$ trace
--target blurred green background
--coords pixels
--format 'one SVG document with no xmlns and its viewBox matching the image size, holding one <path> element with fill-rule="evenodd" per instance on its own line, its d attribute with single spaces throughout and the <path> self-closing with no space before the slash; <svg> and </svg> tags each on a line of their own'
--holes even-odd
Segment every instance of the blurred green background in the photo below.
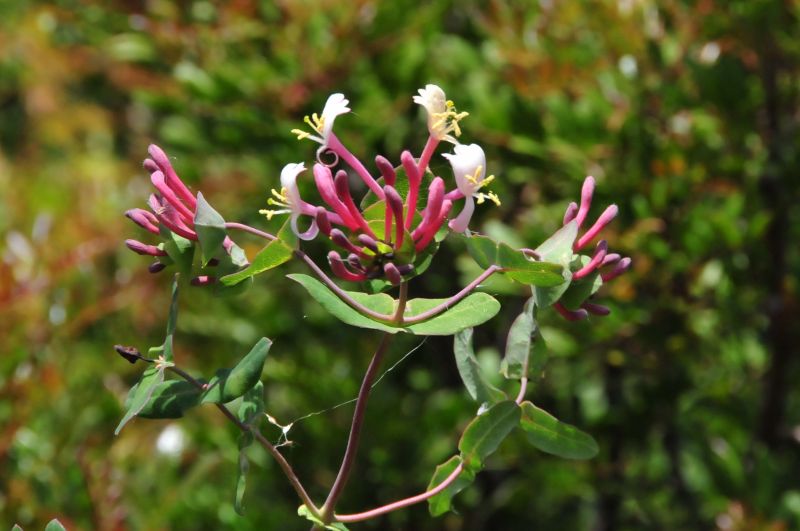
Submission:
<svg viewBox="0 0 800 531">
<path fill-rule="evenodd" d="M 483 144 L 503 205 L 480 207 L 475 225 L 485 232 L 533 247 L 555 229 L 587 173 L 599 180 L 594 213 L 614 201 L 621 212 L 607 235 L 612 248 L 633 257 L 635 268 L 602 291 L 614 314 L 588 323 L 566 323 L 549 311 L 541 320 L 552 352 L 544 377 L 530 390 L 533 401 L 596 436 L 602 453 L 590 462 L 567 462 L 533 450 L 520 433 L 510 437 L 473 486 L 456 498 L 458 513 L 431 520 L 424 504 L 352 528 L 356 529 L 455 530 L 504 529 L 799 529 L 800 518 L 800 426 L 798 273 L 800 269 L 800 70 L 800 2 L 795 0 L 415 1 L 57 1 L 0 1 L 0 504 L 0 525 L 39 529 L 53 516 L 72 529 L 307 529 L 294 515 L 298 502 L 272 460 L 254 447 L 244 518 L 233 512 L 237 432 L 212 408 L 199 408 L 177 422 L 135 420 L 114 438 L 126 391 L 142 370 L 115 356 L 112 344 L 155 345 L 163 339 L 171 274 L 148 275 L 146 260 L 124 249 L 124 238 L 148 238 L 121 214 L 145 203 L 150 184 L 140 164 L 151 141 L 164 146 L 183 178 L 229 219 L 269 226 L 258 213 L 285 162 L 312 161 L 314 146 L 289 134 L 333 92 L 345 92 L 355 112 L 336 121 L 339 137 L 367 162 L 378 152 L 396 161 L 403 147 L 419 152 L 426 138 L 424 118 L 410 97 L 427 82 L 438 83 L 468 116 L 462 141 Z M 344 329 L 283 276 L 292 266 L 259 277 L 246 297 L 222 300 L 196 288 L 181 299 L 176 356 L 189 370 L 207 374 L 244 354 L 261 334 L 276 340 L 265 369 L 268 411 L 282 424 L 353 398 L 378 333 Z M 459 432 L 476 409 L 459 382 L 449 339 L 430 338 L 380 382 L 370 404 L 362 453 L 339 509 L 350 513 L 420 492 L 437 464 L 453 454 Z M 352 405 L 295 422 L 284 450 L 317 500 L 327 493 L 343 451 Z M 413 283 L 411 295 L 451 294 L 477 271 L 456 241 L 446 243 L 427 276 Z M 496 282 L 487 288 L 505 303 L 500 315 L 475 333 L 484 364 L 497 363 L 508 325 L 523 304 L 521 287 Z M 420 344 L 417 337 L 395 341 L 389 364 Z M 178 452 L 159 450 L 170 437 L 183 441 Z M 252 258 L 260 242 L 238 237 Z M 447 161 L 437 156 L 432 168 L 449 175 Z M 322 257 L 323 244 L 309 249 Z"/>
</svg>

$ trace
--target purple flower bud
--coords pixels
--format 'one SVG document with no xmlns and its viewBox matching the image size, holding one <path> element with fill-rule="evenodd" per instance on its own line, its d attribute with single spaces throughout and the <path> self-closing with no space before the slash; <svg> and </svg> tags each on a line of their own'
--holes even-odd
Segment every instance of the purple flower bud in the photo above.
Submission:
<svg viewBox="0 0 800 531">
<path fill-rule="evenodd" d="M 412 237 L 415 241 L 428 230 L 429 227 L 438 220 L 444 200 L 444 191 L 445 187 L 443 179 L 439 177 L 435 177 L 430 184 L 429 189 L 427 205 L 424 212 L 422 220 L 412 233 Z M 440 227 L 436 227 L 436 231 Z"/>
<path fill-rule="evenodd" d="M 352 216 L 348 208 L 338 197 L 334 185 L 333 177 L 329 168 L 324 165 L 318 163 L 313 166 L 314 179 L 318 190 L 323 200 L 341 217 L 342 221 L 350 230 L 354 230 L 359 226 Z"/>
<path fill-rule="evenodd" d="M 161 262 L 157 261 L 153 263 L 148 267 L 148 271 L 153 274 L 157 273 L 163 270 L 167 267 L 166 264 L 165 264 Z"/>
<path fill-rule="evenodd" d="M 132 220 L 136 224 L 154 234 L 158 235 L 160 232 L 158 226 L 158 219 L 151 213 L 142 209 L 136 208 L 135 209 L 131 209 L 125 212 L 125 216 Z"/>
<path fill-rule="evenodd" d="M 377 241 L 373 238 L 365 234 L 358 234 L 357 239 L 361 244 L 369 249 L 374 253 L 378 253 Z"/>
<path fill-rule="evenodd" d="M 366 270 L 358 254 L 352 252 L 347 259 L 349 265 L 354 269 L 362 273 Z"/>
<path fill-rule="evenodd" d="M 212 284 L 216 282 L 216 277 L 210 276 L 203 275 L 194 277 L 190 281 L 191 286 L 204 286 Z"/>
<path fill-rule="evenodd" d="M 410 228 L 416 209 L 418 198 L 420 183 L 422 177 L 416 162 L 410 152 L 406 150 L 401 155 L 401 163 L 408 177 L 409 185 L 409 189 L 407 197 L 408 210 L 406 216 L 406 228 Z"/>
<path fill-rule="evenodd" d="M 623 273 L 628 270 L 631 265 L 631 258 L 625 257 L 620 260 L 614 267 L 611 271 L 602 274 L 601 277 L 604 282 L 609 282 Z"/>
<path fill-rule="evenodd" d="M 405 264 L 397 266 L 397 268 L 401 275 L 406 275 L 410 273 L 414 270 L 414 265 L 412 264 Z"/>
<path fill-rule="evenodd" d="M 581 307 L 590 313 L 594 315 L 601 316 L 605 316 L 610 315 L 611 311 L 608 307 L 588 302 L 584 302 Z"/>
<path fill-rule="evenodd" d="M 445 199 L 443 202 L 438 218 L 427 227 L 425 231 L 416 242 L 415 247 L 416 252 L 419 252 L 426 247 L 435 236 L 450 212 L 453 205 L 452 201 Z"/>
<path fill-rule="evenodd" d="M 396 177 L 396 173 L 394 168 L 390 162 L 384 156 L 378 155 L 375 159 L 376 166 L 382 175 L 384 180 L 384 183 L 393 186 L 395 185 Z"/>
<path fill-rule="evenodd" d="M 604 210 L 592 227 L 580 238 L 578 240 L 575 246 L 575 250 L 579 250 L 589 243 L 615 218 L 618 212 L 618 208 L 617 205 L 612 204 Z"/>
<path fill-rule="evenodd" d="M 563 226 L 574 220 L 577 214 L 578 210 L 578 206 L 576 202 L 571 202 L 568 206 L 565 212 L 563 220 Z"/>
<path fill-rule="evenodd" d="M 581 200 L 580 206 L 576 216 L 577 226 L 581 227 L 587 215 L 590 208 L 595 187 L 595 182 L 592 176 L 588 176 L 585 180 L 582 187 Z"/>
<path fill-rule="evenodd" d="M 346 268 L 339 254 L 335 250 L 328 253 L 328 260 L 332 270 L 339 277 L 345 280 L 355 282 L 359 282 L 367 279 L 366 275 L 353 273 Z"/>
<path fill-rule="evenodd" d="M 347 237 L 341 230 L 337 228 L 333 228 L 330 233 L 330 237 L 333 242 L 340 247 L 352 253 L 360 253 L 360 251 Z"/>
<path fill-rule="evenodd" d="M 573 280 L 578 280 L 588 275 L 600 266 L 607 253 L 608 248 L 606 240 L 601 240 L 597 245 L 595 253 L 592 258 L 588 263 L 573 274 Z"/>
<path fill-rule="evenodd" d="M 350 192 L 349 183 L 349 177 L 345 171 L 339 169 L 334 180 L 334 184 L 337 196 L 347 209 L 348 213 L 360 229 L 364 232 L 374 237 L 375 235 L 353 200 Z"/>
<path fill-rule="evenodd" d="M 326 235 L 330 235 L 332 228 L 330 220 L 327 211 L 324 207 L 318 206 L 316 209 L 316 213 L 315 217 L 317 225 L 319 229 L 322 233 Z"/>
<path fill-rule="evenodd" d="M 600 266 L 600 267 L 604 267 L 610 264 L 618 262 L 621 258 L 621 255 L 617 253 L 608 253 L 604 258 Z"/>
<path fill-rule="evenodd" d="M 143 166 L 145 170 L 152 174 L 153 172 L 158 171 L 159 171 L 159 166 L 151 159 L 148 158 L 143 161 Z"/>
<path fill-rule="evenodd" d="M 395 265 L 390 262 L 384 263 L 384 272 L 388 280 L 394 285 L 399 285 L 402 281 L 402 276 Z"/>
<path fill-rule="evenodd" d="M 586 309 L 581 309 L 573 311 L 566 308 L 560 302 L 556 302 L 553 306 L 558 312 L 563 317 L 569 321 L 577 321 L 585 319 L 588 317 L 588 313 Z"/>
<path fill-rule="evenodd" d="M 131 250 L 140 255 L 151 256 L 165 256 L 168 254 L 154 245 L 148 245 L 136 240 L 130 239 L 125 240 L 125 245 Z"/>
<path fill-rule="evenodd" d="M 390 209 L 395 219 L 395 248 L 398 249 L 402 246 L 404 234 L 403 211 L 403 201 L 396 189 L 391 186 L 387 185 L 383 187 L 388 208 L 386 210 L 387 214 L 386 219 L 385 238 L 389 239 L 389 232 L 391 229 L 391 218 L 389 214 Z"/>
<path fill-rule="evenodd" d="M 193 224 L 194 213 L 186 207 L 176 195 L 174 191 L 167 185 L 164 175 L 161 171 L 156 171 L 151 176 L 151 182 L 161 194 L 164 200 L 174 207 L 186 223 Z"/>
<path fill-rule="evenodd" d="M 148 147 L 148 151 L 153 160 L 165 176 L 165 180 L 168 186 L 184 201 L 187 203 L 192 211 L 196 209 L 196 199 L 188 188 L 178 176 L 171 164 L 167 156 L 161 148 L 153 144 Z"/>
</svg>

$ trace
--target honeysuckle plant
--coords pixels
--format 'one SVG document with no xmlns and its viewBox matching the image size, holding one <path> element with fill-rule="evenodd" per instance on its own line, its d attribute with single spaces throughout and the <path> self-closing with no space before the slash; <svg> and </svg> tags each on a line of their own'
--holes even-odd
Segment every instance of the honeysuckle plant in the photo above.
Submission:
<svg viewBox="0 0 800 531">
<path fill-rule="evenodd" d="M 334 529 L 426 501 L 433 516 L 450 511 L 452 497 L 468 486 L 490 456 L 513 430 L 522 429 L 534 448 L 569 459 L 591 459 L 599 449 L 591 436 L 559 420 L 527 399 L 528 381 L 542 365 L 547 352 L 537 324 L 537 313 L 551 307 L 570 321 L 609 314 L 609 309 L 594 302 L 598 290 L 630 267 L 630 259 L 610 252 L 607 241 L 600 239 L 591 251 L 586 251 L 617 213 L 616 205 L 608 206 L 591 226 L 585 230 L 595 186 L 594 178 L 586 177 L 579 202 L 568 204 L 561 228 L 534 248 L 517 249 L 469 229 L 476 206 L 501 200 L 486 188 L 495 177 L 488 175 L 486 157 L 480 145 L 460 143 L 461 122 L 465 117 L 436 85 L 426 85 L 412 100 L 425 109 L 429 137 L 419 156 L 403 150 L 393 163 L 381 154 L 374 158 L 375 174 L 345 147 L 333 131 L 335 119 L 351 111 L 343 94 L 331 94 L 321 115 L 313 114 L 305 120 L 311 131 L 293 130 L 298 139 L 319 143 L 310 173 L 303 162 L 289 162 L 280 172 L 280 189 L 273 189 L 261 213 L 268 219 L 284 215 L 289 217 L 276 235 L 243 223 L 228 221 L 180 179 L 163 150 L 152 144 L 144 165 L 156 190 L 147 201 L 151 210 L 131 209 L 125 215 L 148 232 L 153 243 L 126 240 L 131 251 L 154 258 L 148 269 L 154 273 L 173 267 L 176 271 L 165 341 L 143 355 L 137 348 L 117 345 L 116 351 L 128 361 L 149 364 L 138 382 L 130 391 L 117 433 L 133 418 L 175 418 L 202 404 L 212 404 L 240 429 L 240 467 L 235 499 L 236 510 L 241 510 L 247 469 L 246 448 L 256 441 L 274 457 L 302 503 L 298 513 L 312 521 L 315 528 Z M 193 286 L 225 293 L 243 293 L 254 277 L 294 259 L 305 263 L 311 274 L 288 274 L 329 313 L 346 324 L 381 332 L 361 385 L 341 466 L 325 500 L 313 500 L 279 448 L 262 435 L 261 426 L 272 419 L 265 410 L 262 368 L 273 342 L 264 337 L 231 368 L 219 369 L 209 378 L 192 375 L 181 368 L 173 353 L 180 277 Z M 417 495 L 356 513 L 342 514 L 335 510 L 355 463 L 368 397 L 393 337 L 398 333 L 453 336 L 455 362 L 469 396 L 479 404 L 477 416 L 465 427 L 453 456 L 435 469 L 427 489 Z M 493 275 L 502 275 L 529 288 L 530 296 L 510 326 L 500 373 L 520 385 L 513 396 L 491 385 L 474 355 L 472 329 L 496 316 L 501 302 L 477 288 Z M 460 240 L 483 271 L 459 292 L 440 299 L 409 298 L 409 283 L 431 265 L 441 241 L 451 236 Z M 328 240 L 327 267 L 319 265 L 320 257 L 306 255 L 300 243 L 316 239 Z M 262 238 L 265 246 L 250 260 L 234 241 L 232 236 Z M 450 162 L 452 174 L 435 175 L 429 163 L 442 142 L 449 151 L 441 155 Z M 313 180 L 320 202 L 301 197 L 298 180 Z M 343 289 L 329 274 L 350 285 Z"/>
</svg>

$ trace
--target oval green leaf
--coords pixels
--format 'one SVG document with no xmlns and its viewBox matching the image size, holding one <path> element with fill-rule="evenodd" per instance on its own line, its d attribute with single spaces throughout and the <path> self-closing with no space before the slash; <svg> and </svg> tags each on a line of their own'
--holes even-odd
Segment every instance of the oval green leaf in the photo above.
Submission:
<svg viewBox="0 0 800 531">
<path fill-rule="evenodd" d="M 206 389 L 202 394 L 201 403 L 226 403 L 242 396 L 254 387 L 259 382 L 265 360 L 272 343 L 269 339 L 264 337 L 260 339 L 247 355 L 239 361 L 233 369 L 220 369 L 208 383 Z"/>
<path fill-rule="evenodd" d="M 156 386 L 150 398 L 138 414 L 138 417 L 154 419 L 165 419 L 182 417 L 185 411 L 199 404 L 201 392 L 197 387 L 185 380 L 170 380 L 161 383 Z"/>
<path fill-rule="evenodd" d="M 500 444 L 513 429 L 519 425 L 521 415 L 520 408 L 514 401 L 504 401 L 494 405 L 473 420 L 467 427 L 462 435 L 458 446 L 461 456 L 466 468 L 472 470 L 480 470 L 484 460 L 496 450 Z"/>
<path fill-rule="evenodd" d="M 470 469 L 463 469 L 456 479 L 442 491 L 428 499 L 429 511 L 432 516 L 439 516 L 448 512 L 451 508 L 451 502 L 453 497 L 473 482 L 475 477 L 475 471 Z M 442 464 L 437 466 L 427 489 L 431 490 L 440 484 L 455 471 L 456 467 L 462 462 L 460 457 L 456 455 L 451 457 L 449 460 Z"/>
<path fill-rule="evenodd" d="M 204 198 L 202 193 L 198 192 L 197 197 L 197 205 L 194 220 L 194 225 L 195 229 L 201 249 L 202 259 L 202 264 L 205 265 L 222 249 L 222 245 L 226 235 L 225 222 L 223 218 Z"/>
<path fill-rule="evenodd" d="M 591 436 L 569 424 L 560 421 L 547 412 L 526 401 L 521 404 L 522 412 L 521 427 L 526 432 L 528 440 L 538 449 L 550 454 L 569 459 L 590 459 L 597 455 L 599 450 L 596 442 Z"/>
<path fill-rule="evenodd" d="M 454 334 L 454 351 L 457 367 L 462 380 L 470 396 L 479 403 L 496 403 L 507 398 L 505 394 L 487 381 L 474 352 L 472 340 L 473 328 L 467 328 Z"/>
</svg>

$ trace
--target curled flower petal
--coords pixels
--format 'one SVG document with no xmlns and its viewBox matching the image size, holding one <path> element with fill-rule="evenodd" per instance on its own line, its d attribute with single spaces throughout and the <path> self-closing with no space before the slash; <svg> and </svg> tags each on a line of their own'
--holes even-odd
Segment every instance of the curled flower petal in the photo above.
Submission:
<svg viewBox="0 0 800 531">
<path fill-rule="evenodd" d="M 449 228 L 455 232 L 464 233 L 468 228 L 468 226 L 475 209 L 475 203 L 472 197 L 467 195 L 464 206 L 458 216 L 449 222 Z"/>
<path fill-rule="evenodd" d="M 451 163 L 458 190 L 466 197 L 473 195 L 480 187 L 480 183 L 484 180 L 486 164 L 486 158 L 483 150 L 478 144 L 459 144 L 454 147 L 454 154 L 447 153 L 442 155 Z"/>
<path fill-rule="evenodd" d="M 465 112 L 457 112 L 453 103 L 447 99 L 445 93 L 438 85 L 430 84 L 418 90 L 418 95 L 412 97 L 414 102 L 424 107 L 427 114 L 427 124 L 430 135 L 438 141 L 445 140 L 453 143 L 457 143 L 456 139 L 448 133 L 454 133 L 456 137 L 460 136 L 461 132 L 458 122 L 469 115 Z"/>
</svg>

